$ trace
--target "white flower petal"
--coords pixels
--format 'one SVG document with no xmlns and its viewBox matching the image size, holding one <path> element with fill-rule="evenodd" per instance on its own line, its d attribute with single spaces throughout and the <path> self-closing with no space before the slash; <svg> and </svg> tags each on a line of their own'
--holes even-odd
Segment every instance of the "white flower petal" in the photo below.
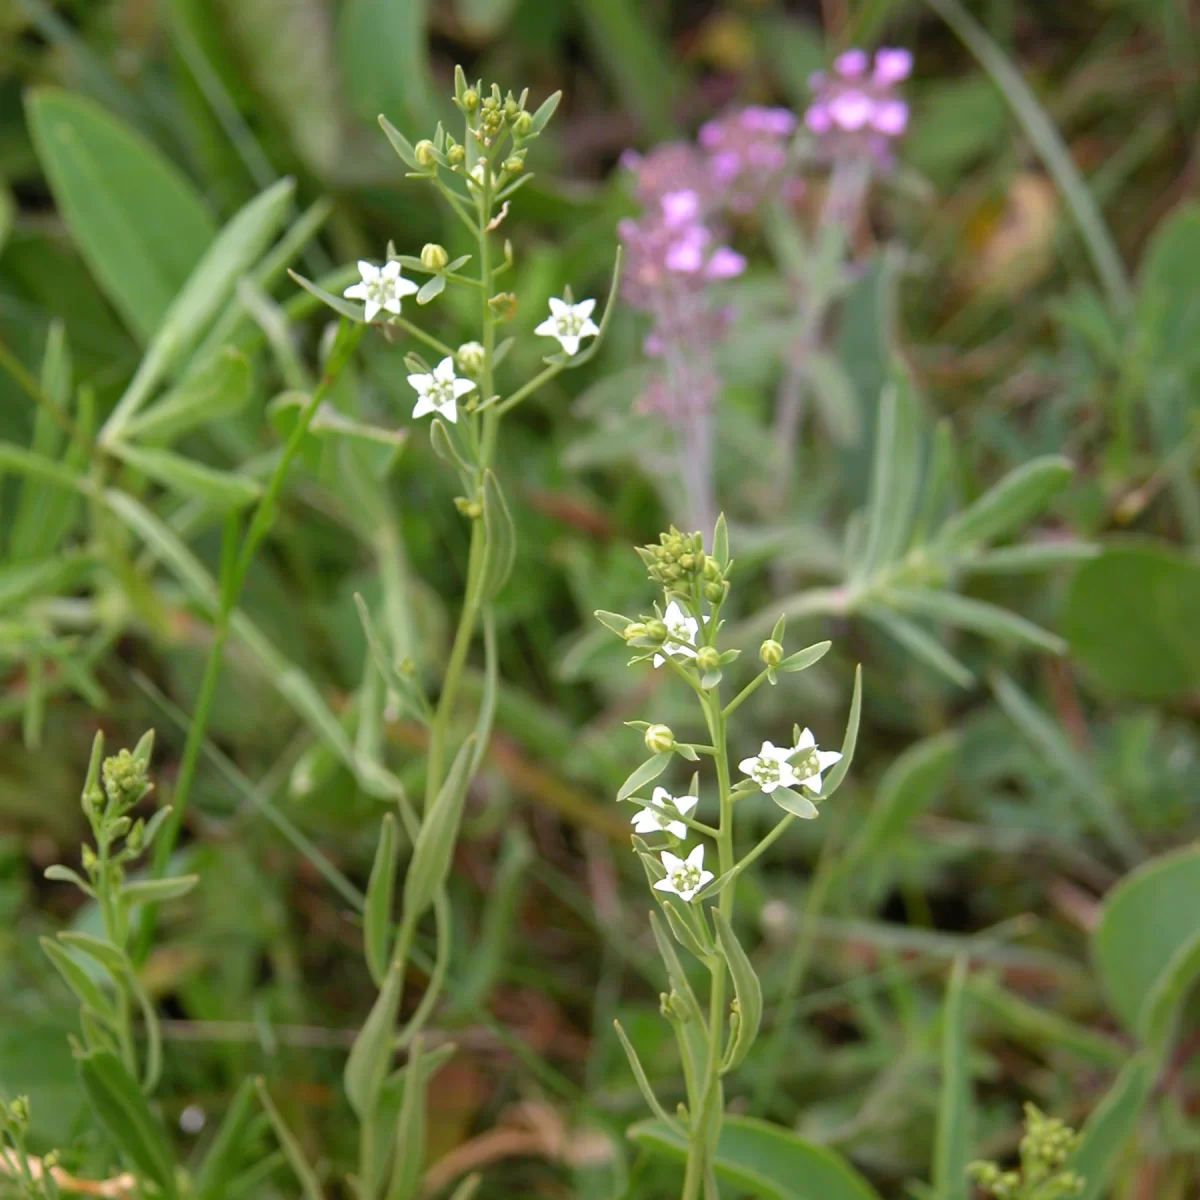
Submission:
<svg viewBox="0 0 1200 1200">
<path fill-rule="evenodd" d="M 419 291 L 419 286 L 411 280 L 400 276 L 395 283 L 394 289 L 397 295 L 401 297 L 413 294 Z"/>
<path fill-rule="evenodd" d="M 654 889 L 667 893 L 680 894 L 675 887 L 668 875 L 668 877 L 658 881 L 653 885 Z"/>
<path fill-rule="evenodd" d="M 553 317 L 558 318 L 565 316 L 570 312 L 570 306 L 565 301 L 560 298 L 549 298 L 549 306 Z"/>
<path fill-rule="evenodd" d="M 377 281 L 380 277 L 380 271 L 371 263 L 365 260 L 359 260 L 357 266 L 363 281 L 368 283 Z"/>
<path fill-rule="evenodd" d="M 456 405 L 451 401 L 442 404 L 438 406 L 438 413 L 452 424 L 456 424 L 458 415 Z"/>
<path fill-rule="evenodd" d="M 668 876 L 677 871 L 685 865 L 684 861 L 669 851 L 662 851 L 660 855 L 661 862 L 664 868 L 667 872 Z"/>
<path fill-rule="evenodd" d="M 400 314 L 401 310 L 401 301 L 397 296 L 393 295 L 386 298 L 383 302 L 383 308 L 389 312 L 396 315 Z"/>
<path fill-rule="evenodd" d="M 558 335 L 558 339 L 565 353 L 569 356 L 573 356 L 578 352 L 580 344 L 580 337 L 577 335 L 563 335 Z"/>
<path fill-rule="evenodd" d="M 715 878 L 713 872 L 706 870 L 702 870 L 701 873 L 698 888 L 704 887 L 707 883 Z"/>
<path fill-rule="evenodd" d="M 703 843 L 696 845 L 689 854 L 686 860 L 686 865 L 694 868 L 703 869 L 704 854 L 705 850 Z"/>
<path fill-rule="evenodd" d="M 397 281 L 401 276 L 401 264 L 397 261 L 393 260 L 389 260 L 383 267 L 380 272 L 381 278 L 390 282 Z"/>
<path fill-rule="evenodd" d="M 596 302 L 595 299 L 589 298 L 581 301 L 573 306 L 573 312 L 577 315 L 583 318 L 588 318 L 594 310 Z"/>
<path fill-rule="evenodd" d="M 799 781 L 800 785 L 816 795 L 820 795 L 822 788 L 822 780 L 820 772 Z"/>
<path fill-rule="evenodd" d="M 654 668 L 660 668 L 666 661 L 665 657 L 661 654 L 655 654 L 652 664 Z"/>
<path fill-rule="evenodd" d="M 431 398 L 427 395 L 422 394 L 413 410 L 413 418 L 417 418 L 434 413 L 437 409 Z"/>
<path fill-rule="evenodd" d="M 669 821 L 665 827 L 666 831 L 681 840 L 686 838 L 688 830 L 687 826 L 683 822 L 677 821 Z"/>
<path fill-rule="evenodd" d="M 661 807 L 666 802 L 670 802 L 674 799 L 667 790 L 661 786 L 656 786 L 652 794 L 651 803 Z"/>
<path fill-rule="evenodd" d="M 544 336 L 557 337 L 558 327 L 556 320 L 551 316 L 539 324 L 534 331 L 538 336 Z"/>
<path fill-rule="evenodd" d="M 436 380 L 443 383 L 447 383 L 451 382 L 456 378 L 455 374 L 453 360 L 451 357 L 444 357 L 434 369 L 433 374 Z"/>
<path fill-rule="evenodd" d="M 806 728 L 801 734 L 794 749 L 793 753 L 812 748 L 816 745 L 815 738 L 810 729 Z"/>
<path fill-rule="evenodd" d="M 369 294 L 366 285 L 360 282 L 347 287 L 342 294 L 346 298 L 364 300 L 368 299 Z"/>
<path fill-rule="evenodd" d="M 685 795 L 675 798 L 674 802 L 677 810 L 680 814 L 686 816 L 695 808 L 698 803 L 698 796 Z"/>
<path fill-rule="evenodd" d="M 598 326 L 590 319 L 586 319 L 582 325 L 579 332 L 581 337 L 596 336 L 600 331 Z"/>
<path fill-rule="evenodd" d="M 432 387 L 434 381 L 432 375 L 428 374 L 414 374 L 407 376 L 408 383 L 419 393 L 423 395 Z"/>
<path fill-rule="evenodd" d="M 739 770 L 748 775 L 753 775 L 754 771 L 758 768 L 760 761 L 757 757 L 743 759 L 739 764 Z"/>
<path fill-rule="evenodd" d="M 464 395 L 476 389 L 476 384 L 470 380 L 459 378 L 454 381 L 453 386 L 453 393 L 456 398 Z"/>
<path fill-rule="evenodd" d="M 381 306 L 375 299 L 367 299 L 365 305 L 364 317 L 367 322 L 371 322 L 381 310 Z"/>
<path fill-rule="evenodd" d="M 824 771 L 841 760 L 843 756 L 840 752 L 817 750 L 817 759 L 819 766 L 819 771 Z"/>
</svg>

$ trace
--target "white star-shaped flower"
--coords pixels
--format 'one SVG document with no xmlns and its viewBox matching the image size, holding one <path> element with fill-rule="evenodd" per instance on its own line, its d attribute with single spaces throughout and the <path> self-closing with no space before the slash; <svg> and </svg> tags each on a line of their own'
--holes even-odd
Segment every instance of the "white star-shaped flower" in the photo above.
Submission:
<svg viewBox="0 0 1200 1200">
<path fill-rule="evenodd" d="M 456 376 L 452 358 L 446 356 L 430 374 L 414 374 L 407 377 L 409 383 L 418 393 L 420 397 L 413 411 L 414 418 L 436 412 L 454 424 L 457 419 L 456 399 L 475 389 L 476 383 Z"/>
<path fill-rule="evenodd" d="M 364 260 L 359 260 L 358 265 L 361 281 L 346 288 L 343 294 L 347 298 L 365 301 L 365 320 L 371 323 L 381 310 L 398 315 L 401 311 L 401 301 L 403 297 L 415 293 L 419 290 L 416 284 L 402 276 L 401 266 L 398 262 L 389 261 L 381 269 Z"/>
<path fill-rule="evenodd" d="M 842 759 L 841 752 L 819 750 L 811 730 L 805 728 L 801 734 L 796 746 L 786 753 L 797 761 L 790 763 L 790 767 L 800 784 L 815 795 L 821 795 L 822 773 Z"/>
<path fill-rule="evenodd" d="M 559 298 L 552 298 L 548 301 L 552 315 L 536 327 L 535 334 L 556 338 L 565 352 L 572 356 L 578 352 L 581 339 L 599 334 L 599 328 L 591 318 L 596 303 L 594 299 L 587 299 L 571 305 Z"/>
<path fill-rule="evenodd" d="M 653 885 L 656 890 L 677 895 L 686 902 L 690 902 L 699 890 L 714 877 L 713 873 L 703 869 L 704 845 L 696 846 L 684 860 L 666 850 L 661 853 L 661 862 L 666 871 L 666 877 Z"/>
<path fill-rule="evenodd" d="M 739 769 L 758 784 L 762 792 L 769 794 L 779 787 L 789 788 L 799 783 L 800 779 L 796 774 L 788 760 L 793 752 L 790 748 L 777 748 L 769 741 L 765 741 L 756 757 L 744 759 L 739 765 Z"/>
<path fill-rule="evenodd" d="M 636 833 L 653 833 L 665 830 L 681 840 L 687 837 L 687 826 L 681 821 L 671 819 L 672 811 L 686 817 L 697 805 L 699 797 L 687 795 L 673 798 L 662 786 L 655 788 L 649 806 L 643 808 L 631 819 Z"/>
<path fill-rule="evenodd" d="M 693 658 L 697 655 L 693 648 L 699 627 L 696 619 L 686 615 L 678 603 L 672 599 L 664 613 L 663 620 L 673 641 L 667 643 L 664 648 L 672 657 Z M 663 654 L 655 654 L 652 665 L 658 669 L 666 660 Z"/>
</svg>

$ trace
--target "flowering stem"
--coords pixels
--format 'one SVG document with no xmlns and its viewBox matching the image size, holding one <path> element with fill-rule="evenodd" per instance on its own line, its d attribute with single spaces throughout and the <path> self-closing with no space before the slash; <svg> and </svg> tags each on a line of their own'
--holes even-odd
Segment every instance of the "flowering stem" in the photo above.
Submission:
<svg viewBox="0 0 1200 1200">
<path fill-rule="evenodd" d="M 722 716 L 726 719 L 767 679 L 767 671 L 762 671 L 724 708 Z"/>
<path fill-rule="evenodd" d="M 435 337 L 401 316 L 390 316 L 388 324 L 402 329 L 418 340 L 423 342 L 432 349 L 444 357 L 454 357 L 455 351 Z"/>
<path fill-rule="evenodd" d="M 510 410 L 553 378 L 565 368 L 565 363 L 552 363 L 530 381 L 496 406 L 497 415 L 502 415 Z"/>
</svg>

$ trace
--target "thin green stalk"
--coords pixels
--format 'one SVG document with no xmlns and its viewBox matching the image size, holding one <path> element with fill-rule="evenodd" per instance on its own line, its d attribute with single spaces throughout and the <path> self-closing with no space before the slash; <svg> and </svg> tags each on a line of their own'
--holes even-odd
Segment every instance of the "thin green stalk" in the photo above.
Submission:
<svg viewBox="0 0 1200 1200">
<path fill-rule="evenodd" d="M 162 879 L 182 828 L 219 681 L 229 629 L 245 578 L 259 544 L 274 524 L 279 498 L 292 462 L 299 451 L 312 420 L 355 349 L 365 327 L 343 321 L 322 378 L 296 422 L 250 522 L 249 529 L 233 564 L 223 563 L 220 598 L 204 672 L 188 732 L 173 798 L 173 809 L 156 844 L 151 871 L 152 879 Z M 135 967 L 143 963 L 148 955 L 157 917 L 157 905 L 147 904 L 143 910 L 131 957 Z M 232 556 L 233 538 L 227 534 L 227 547 Z"/>
</svg>

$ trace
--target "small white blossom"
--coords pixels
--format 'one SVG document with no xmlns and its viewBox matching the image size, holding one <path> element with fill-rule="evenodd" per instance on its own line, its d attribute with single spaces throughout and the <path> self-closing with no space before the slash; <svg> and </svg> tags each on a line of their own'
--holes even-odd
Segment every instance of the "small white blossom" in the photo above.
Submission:
<svg viewBox="0 0 1200 1200">
<path fill-rule="evenodd" d="M 414 374 L 407 377 L 409 383 L 418 393 L 420 397 L 413 411 L 414 418 L 436 412 L 454 424 L 457 419 L 456 399 L 475 389 L 476 383 L 456 376 L 452 358 L 446 356 L 430 374 Z"/>
<path fill-rule="evenodd" d="M 456 352 L 456 357 L 460 366 L 465 370 L 473 374 L 478 373 L 483 367 L 485 360 L 485 349 L 479 342 L 471 341 L 459 346 Z"/>
<path fill-rule="evenodd" d="M 631 819 L 636 833 L 651 833 L 665 830 L 681 840 L 687 837 L 687 826 L 681 821 L 671 819 L 672 811 L 686 817 L 697 805 L 699 797 L 691 796 L 672 797 L 663 787 L 655 787 L 649 806 L 643 808 Z"/>
<path fill-rule="evenodd" d="M 704 847 L 702 844 L 695 847 L 684 860 L 666 850 L 661 853 L 661 861 L 666 873 L 665 878 L 656 882 L 654 888 L 660 891 L 675 894 L 686 902 L 690 902 L 699 890 L 714 877 L 713 873 L 703 869 Z"/>
<path fill-rule="evenodd" d="M 802 733 L 795 747 L 788 753 L 790 758 L 796 759 L 791 768 L 802 786 L 817 796 L 821 794 L 823 772 L 841 760 L 843 754 L 832 751 L 823 751 L 818 748 L 811 730 L 805 728 Z"/>
<path fill-rule="evenodd" d="M 365 320 L 371 323 L 381 310 L 398 315 L 401 311 L 401 301 L 403 297 L 415 293 L 419 290 L 416 284 L 402 276 L 399 262 L 389 261 L 381 269 L 362 259 L 357 263 L 362 281 L 346 288 L 343 294 L 347 298 L 365 301 Z"/>
<path fill-rule="evenodd" d="M 793 752 L 790 748 L 777 748 L 769 741 L 765 741 L 756 757 L 744 759 L 739 765 L 739 769 L 754 780 L 763 792 L 769 794 L 779 787 L 791 788 L 801 781 L 788 761 Z"/>
<path fill-rule="evenodd" d="M 549 303 L 552 315 L 536 327 L 535 334 L 556 338 L 568 356 L 577 354 L 582 338 L 598 335 L 599 329 L 591 318 L 596 303 L 594 299 L 587 299 L 571 305 L 559 298 L 550 298 Z"/>
<path fill-rule="evenodd" d="M 663 618 L 671 639 L 664 647 L 667 653 L 674 657 L 693 658 L 697 655 L 693 648 L 699 627 L 697 620 L 687 615 L 676 601 L 672 600 L 668 605 Z M 663 654 L 655 654 L 652 665 L 658 669 L 666 660 Z"/>
</svg>

